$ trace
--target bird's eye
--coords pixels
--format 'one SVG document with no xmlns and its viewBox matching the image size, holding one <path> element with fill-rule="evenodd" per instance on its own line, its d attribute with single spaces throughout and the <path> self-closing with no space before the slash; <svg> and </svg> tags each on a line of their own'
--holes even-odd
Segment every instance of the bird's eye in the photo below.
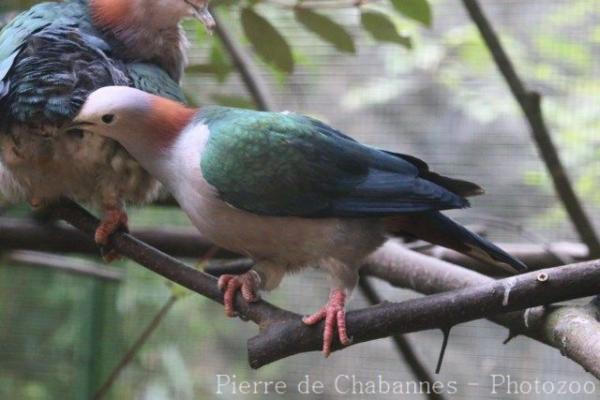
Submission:
<svg viewBox="0 0 600 400">
<path fill-rule="evenodd" d="M 110 124 L 114 121 L 114 117 L 116 117 L 112 114 L 106 114 L 102 116 L 102 121 L 106 124 Z"/>
</svg>

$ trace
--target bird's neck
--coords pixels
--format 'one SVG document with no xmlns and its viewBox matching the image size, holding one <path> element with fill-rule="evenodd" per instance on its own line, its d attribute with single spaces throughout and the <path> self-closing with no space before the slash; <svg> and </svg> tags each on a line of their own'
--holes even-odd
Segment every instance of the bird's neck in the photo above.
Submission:
<svg viewBox="0 0 600 400">
<path fill-rule="evenodd" d="M 156 96 L 151 96 L 147 109 L 140 118 L 132 119 L 114 138 L 120 142 L 136 160 L 152 173 L 158 164 L 169 164 L 177 155 L 175 149 L 181 137 L 188 128 L 194 124 L 194 119 L 199 109 L 190 108 L 178 102 Z"/>
<path fill-rule="evenodd" d="M 153 62 L 164 68 L 174 80 L 179 81 L 183 73 L 183 69 L 187 61 L 185 56 L 188 43 L 179 24 L 180 17 L 173 13 L 165 13 L 150 5 L 145 3 L 146 0 L 89 0 L 90 15 L 95 26 L 116 42 L 115 49 L 120 57 L 129 61 L 144 61 Z"/>
<path fill-rule="evenodd" d="M 159 97 L 152 97 L 148 115 L 142 120 L 135 121 L 127 128 L 127 132 L 120 132 L 118 140 L 139 163 L 151 174 L 160 181 L 171 191 L 176 191 L 178 182 L 186 176 L 190 170 L 197 169 L 200 164 L 197 159 L 202 148 L 196 142 L 206 136 L 201 129 L 202 124 L 197 124 L 195 120 L 199 110 L 187 107 L 179 103 Z"/>
<path fill-rule="evenodd" d="M 151 124 L 153 140 L 157 148 L 164 150 L 172 148 L 175 143 L 188 126 L 192 124 L 195 116 L 200 109 L 188 107 L 178 102 L 161 97 L 153 96 L 151 104 L 152 113 L 149 118 L 149 123 Z"/>
</svg>

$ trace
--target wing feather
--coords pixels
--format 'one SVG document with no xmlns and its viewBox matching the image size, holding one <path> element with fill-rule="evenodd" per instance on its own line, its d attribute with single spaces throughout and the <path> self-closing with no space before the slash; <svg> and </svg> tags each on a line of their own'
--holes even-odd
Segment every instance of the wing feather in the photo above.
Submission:
<svg viewBox="0 0 600 400">
<path fill-rule="evenodd" d="M 198 118 L 208 125 L 211 134 L 202 155 L 201 167 L 206 180 L 215 187 L 223 200 L 235 207 L 259 214 L 277 216 L 326 217 L 369 217 L 466 207 L 469 203 L 460 195 L 427 178 L 431 173 L 424 162 L 419 162 L 360 144 L 342 133 L 316 120 L 297 114 L 269 113 L 220 107 L 212 107 L 203 110 Z"/>
</svg>

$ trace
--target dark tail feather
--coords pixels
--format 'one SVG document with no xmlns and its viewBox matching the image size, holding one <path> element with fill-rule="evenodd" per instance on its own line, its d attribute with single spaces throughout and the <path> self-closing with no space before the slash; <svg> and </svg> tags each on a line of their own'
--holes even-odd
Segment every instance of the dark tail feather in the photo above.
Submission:
<svg viewBox="0 0 600 400">
<path fill-rule="evenodd" d="M 426 212 L 428 213 L 407 214 L 388 218 L 386 222 L 388 232 L 395 235 L 407 234 L 434 244 L 449 248 L 484 262 L 504 269 L 512 273 L 523 271 L 527 269 L 526 265 L 513 257 L 489 241 L 468 230 L 439 212 Z"/>
</svg>

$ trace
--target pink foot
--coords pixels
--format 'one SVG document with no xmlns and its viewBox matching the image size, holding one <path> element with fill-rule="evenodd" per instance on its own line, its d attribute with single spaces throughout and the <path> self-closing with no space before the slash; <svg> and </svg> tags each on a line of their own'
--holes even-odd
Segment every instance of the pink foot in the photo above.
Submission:
<svg viewBox="0 0 600 400">
<path fill-rule="evenodd" d="M 106 208 L 102 220 L 95 232 L 95 240 L 97 244 L 103 247 L 107 245 L 111 235 L 120 230 L 128 231 L 128 216 L 122 209 L 114 207 L 116 208 Z M 120 255 L 113 249 L 108 249 L 107 253 L 103 253 L 103 259 L 108 263 L 120 259 Z"/>
<path fill-rule="evenodd" d="M 353 341 L 348 337 L 346 329 L 345 310 L 345 305 L 346 295 L 342 289 L 333 289 L 330 294 L 328 303 L 321 309 L 312 315 L 303 318 L 303 322 L 308 325 L 313 325 L 325 319 L 325 324 L 323 336 L 323 346 L 322 351 L 326 358 L 330 355 L 334 336 L 334 330 L 337 328 L 339 340 L 344 345 L 349 345 Z"/>
<path fill-rule="evenodd" d="M 234 303 L 235 296 L 238 290 L 241 291 L 242 297 L 249 303 L 258 301 L 260 297 L 257 292 L 260 285 L 260 279 L 256 271 L 250 271 L 240 275 L 232 275 L 226 274 L 219 277 L 218 282 L 219 289 L 224 292 L 224 303 L 226 315 L 230 317 L 236 317 Z"/>
<path fill-rule="evenodd" d="M 109 237 L 120 229 L 127 231 L 128 229 L 128 216 L 122 209 L 116 208 L 110 208 L 105 210 L 102 220 L 95 233 L 95 240 L 98 245 L 108 245 Z"/>
</svg>

